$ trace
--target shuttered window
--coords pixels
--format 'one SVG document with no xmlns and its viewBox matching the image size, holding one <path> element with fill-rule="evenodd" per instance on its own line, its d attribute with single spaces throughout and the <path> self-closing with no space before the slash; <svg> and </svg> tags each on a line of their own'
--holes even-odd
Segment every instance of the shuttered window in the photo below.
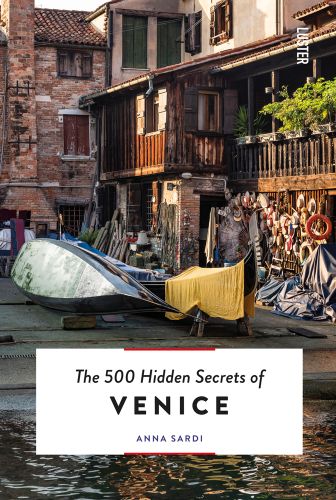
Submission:
<svg viewBox="0 0 336 500">
<path fill-rule="evenodd" d="M 200 12 L 190 14 L 186 17 L 185 30 L 185 51 L 189 54 L 194 55 L 201 52 L 201 43 L 202 11 L 198 11 Z"/>
<path fill-rule="evenodd" d="M 176 64 L 181 62 L 181 33 L 182 25 L 181 20 L 177 19 L 176 20 L 167 18 L 158 18 L 157 25 L 157 67 L 162 67 Z"/>
<path fill-rule="evenodd" d="M 129 16 L 123 15 L 123 34 L 122 32 L 123 39 L 123 68 L 134 68 L 147 69 L 147 40 L 148 18 L 143 16 Z"/>
<path fill-rule="evenodd" d="M 219 95 L 217 92 L 213 92 L 201 91 L 198 96 L 198 130 L 200 131 L 219 132 Z"/>
<path fill-rule="evenodd" d="M 167 94 L 166 89 L 161 89 L 154 92 L 146 99 L 146 133 L 157 132 L 161 130 L 165 130 L 166 126 L 166 118 L 167 98 Z"/>
<path fill-rule="evenodd" d="M 232 37 L 232 0 L 221 0 L 211 7 L 210 32 L 210 44 L 215 45 L 225 42 Z"/>
<path fill-rule="evenodd" d="M 210 90 L 199 90 L 195 88 L 188 88 L 185 90 L 184 101 L 184 120 L 186 132 L 205 132 L 218 133 L 222 131 L 222 115 L 221 111 L 222 101 L 221 93 Z"/>
<path fill-rule="evenodd" d="M 89 138 L 89 115 L 64 115 L 63 119 L 64 133 L 64 155 L 71 156 L 90 156 Z"/>
<path fill-rule="evenodd" d="M 144 94 L 136 97 L 137 120 L 137 134 L 140 135 L 161 131 L 166 129 L 167 113 L 167 92 L 165 88 L 154 91 L 147 99 Z"/>
<path fill-rule="evenodd" d="M 92 77 L 92 51 L 60 50 L 58 52 L 58 76 L 63 77 L 84 78 L 88 78 Z"/>
</svg>

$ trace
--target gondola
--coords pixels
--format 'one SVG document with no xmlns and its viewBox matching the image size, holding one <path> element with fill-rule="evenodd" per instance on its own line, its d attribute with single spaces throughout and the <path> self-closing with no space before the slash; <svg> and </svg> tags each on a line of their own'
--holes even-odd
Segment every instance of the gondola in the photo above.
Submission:
<svg viewBox="0 0 336 500">
<path fill-rule="evenodd" d="M 22 293 L 34 302 L 45 307 L 63 311 L 81 314 L 104 314 L 116 312 L 121 313 L 129 312 L 140 313 L 167 311 L 177 311 L 147 289 L 132 277 L 104 259 L 89 252 L 63 241 L 38 239 L 26 243 L 22 248 L 14 264 L 11 275 L 12 280 Z"/>
</svg>

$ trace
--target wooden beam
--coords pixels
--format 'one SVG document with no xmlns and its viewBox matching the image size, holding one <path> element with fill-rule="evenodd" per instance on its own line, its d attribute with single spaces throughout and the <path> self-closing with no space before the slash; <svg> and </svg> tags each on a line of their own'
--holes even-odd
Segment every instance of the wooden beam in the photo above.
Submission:
<svg viewBox="0 0 336 500">
<path fill-rule="evenodd" d="M 336 194 L 336 173 L 331 174 L 319 175 L 291 176 L 284 176 L 272 178 L 261 178 L 234 180 L 229 181 L 228 187 L 238 191 L 243 191 L 245 190 L 263 192 L 278 192 L 286 190 L 295 191 L 327 190 L 329 194 Z"/>
<path fill-rule="evenodd" d="M 313 76 L 316 80 L 322 76 L 321 71 L 321 59 L 319 58 L 314 58 L 313 61 Z"/>
<path fill-rule="evenodd" d="M 277 102 L 279 98 L 279 70 L 273 70 L 271 74 L 271 79 L 273 91 L 272 98 L 272 103 Z M 272 116 L 272 132 L 276 132 L 278 130 L 279 126 L 279 121 Z"/>
<path fill-rule="evenodd" d="M 171 19 L 183 19 L 185 14 L 177 13 L 159 12 L 150 10 L 150 11 L 145 10 L 129 9 L 117 9 L 114 11 L 118 14 L 125 15 L 137 16 L 152 17 L 157 17 Z"/>
<path fill-rule="evenodd" d="M 254 84 L 254 80 L 251 76 L 248 79 L 248 130 L 248 134 L 250 135 L 254 135 L 254 129 L 255 109 L 255 105 Z"/>
<path fill-rule="evenodd" d="M 286 189 L 291 191 L 312 190 L 328 190 L 336 188 L 336 173 L 331 174 L 294 176 L 258 179 L 258 192 L 267 192 L 282 191 Z"/>
</svg>

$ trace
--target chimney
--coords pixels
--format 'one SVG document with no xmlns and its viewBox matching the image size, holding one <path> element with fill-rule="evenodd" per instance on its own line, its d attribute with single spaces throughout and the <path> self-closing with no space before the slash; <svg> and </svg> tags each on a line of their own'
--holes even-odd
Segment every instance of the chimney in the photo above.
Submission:
<svg viewBox="0 0 336 500">
<path fill-rule="evenodd" d="M 36 121 L 35 80 L 34 15 L 34 0 L 1 0 L 1 19 L 8 43 L 7 59 L 8 83 L 8 138 L 10 149 L 10 162 L 9 169 L 11 181 L 23 181 L 27 180 L 31 181 L 37 178 L 37 169 L 36 138 L 37 134 Z"/>
</svg>

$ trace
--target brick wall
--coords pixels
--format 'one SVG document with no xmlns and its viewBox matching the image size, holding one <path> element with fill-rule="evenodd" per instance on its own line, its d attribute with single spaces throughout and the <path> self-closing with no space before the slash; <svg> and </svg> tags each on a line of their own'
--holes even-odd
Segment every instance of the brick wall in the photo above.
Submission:
<svg viewBox="0 0 336 500">
<path fill-rule="evenodd" d="M 3 166 L 0 176 L 0 208 L 31 211 L 32 228 L 36 222 L 49 222 L 52 229 L 56 228 L 57 220 L 56 203 L 85 203 L 90 200 L 95 161 L 64 161 L 61 157 L 64 148 L 63 135 L 63 125 L 59 117 L 59 111 L 63 109 L 77 109 L 79 97 L 104 87 L 105 63 L 105 52 L 101 50 L 93 50 L 93 75 L 91 79 L 61 78 L 57 77 L 57 49 L 53 47 L 36 46 L 34 40 L 34 0 L 2 0 L 1 18 L 8 41 L 8 48 L 0 45 L 0 118 L 2 124 L 1 94 L 4 83 L 4 64 L 7 54 L 8 62 L 7 119 L 6 128 L 7 138 Z M 19 145 L 14 143 L 20 135 L 20 141 L 31 141 L 31 145 L 23 143 Z M 17 90 L 17 84 L 22 88 Z"/>
<path fill-rule="evenodd" d="M 36 143 L 35 77 L 34 23 L 34 0 L 21 0 L 11 1 L 5 0 L 2 7 L 2 16 L 7 24 L 6 28 L 8 43 L 8 139 L 11 143 L 10 150 L 10 163 L 11 179 L 18 180 L 36 179 L 37 173 L 36 144 L 29 145 L 23 142 L 30 140 Z M 19 146 L 12 142 L 19 139 L 23 143 Z"/>
<path fill-rule="evenodd" d="M 179 191 L 179 205 L 180 227 L 180 252 L 179 259 L 181 268 L 187 268 L 193 265 L 199 265 L 199 243 L 200 229 L 201 193 L 213 194 L 218 197 L 218 193 L 224 193 L 224 185 L 223 181 L 215 180 L 182 180 Z M 189 219 L 190 225 L 184 227 L 184 221 L 185 211 Z M 185 249 L 189 248 L 194 248 L 195 252 L 188 253 Z"/>
<path fill-rule="evenodd" d="M 105 51 L 95 50 L 93 54 L 93 75 L 91 79 L 62 78 L 57 76 L 57 49 L 53 47 L 36 47 L 36 77 L 37 123 L 38 146 L 37 155 L 39 181 L 45 183 L 59 183 L 59 187 L 47 188 L 45 192 L 52 206 L 56 205 L 57 200 L 62 199 L 83 201 L 90 199 L 92 182 L 95 166 L 95 160 L 83 161 L 67 161 L 61 158 L 64 148 L 64 131 L 59 112 L 65 109 L 77 109 L 79 97 L 104 86 Z"/>
<path fill-rule="evenodd" d="M 5 83 L 6 64 L 7 58 L 7 47 L 3 45 L 0 45 L 0 175 L 4 171 L 5 165 L 8 161 L 8 152 L 6 140 L 6 132 L 7 132 L 5 119 L 6 113 L 6 106 Z"/>
</svg>

